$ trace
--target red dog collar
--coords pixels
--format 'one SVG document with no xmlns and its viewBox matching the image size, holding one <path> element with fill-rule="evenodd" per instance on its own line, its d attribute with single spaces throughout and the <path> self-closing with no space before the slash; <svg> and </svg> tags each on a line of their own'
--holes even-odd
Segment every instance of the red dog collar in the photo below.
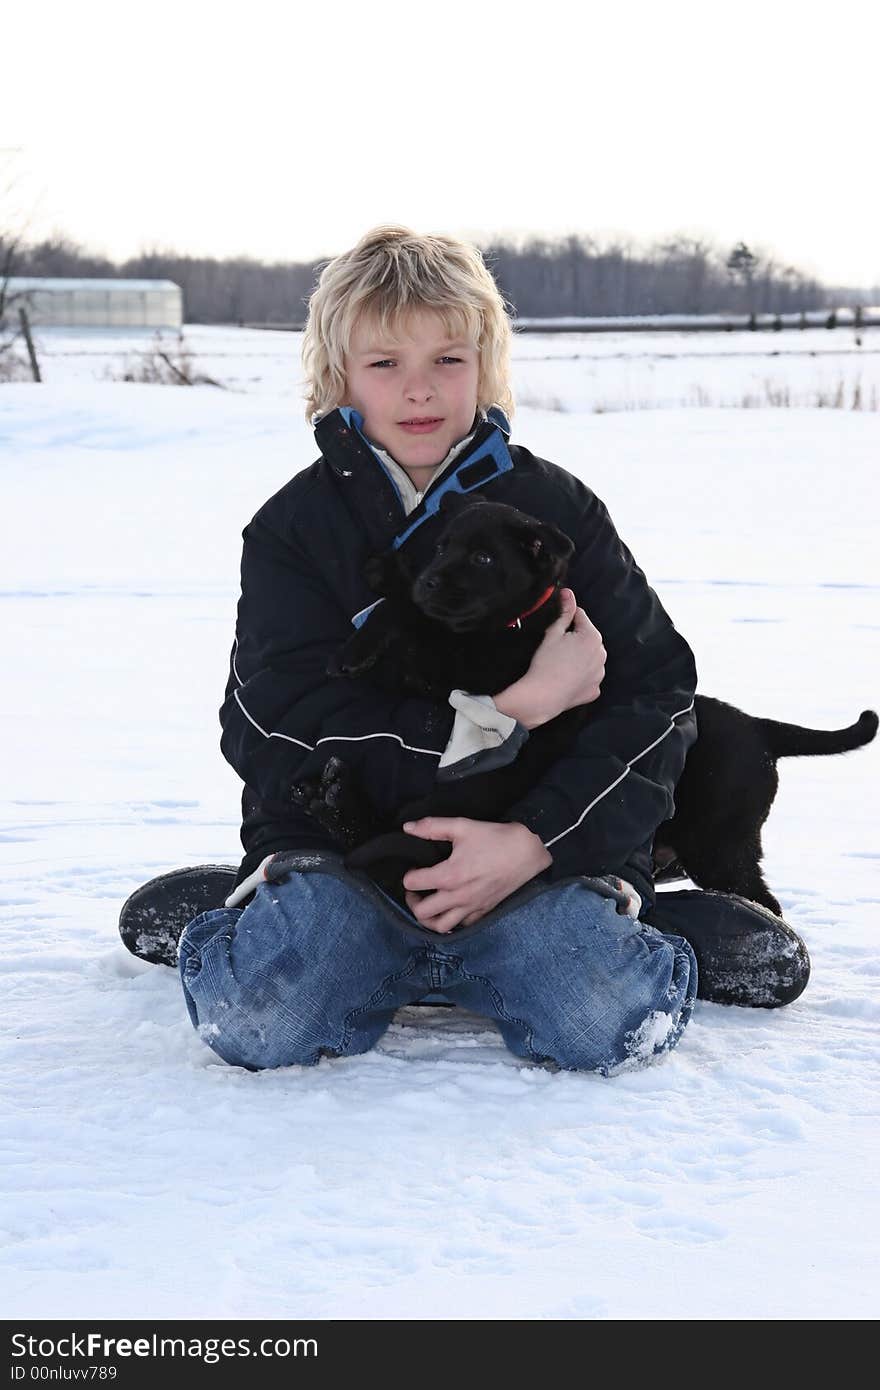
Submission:
<svg viewBox="0 0 880 1390">
<path fill-rule="evenodd" d="M 522 620 L 538 610 L 551 596 L 557 589 L 557 584 L 552 584 L 545 590 L 534 604 L 506 625 L 509 628 L 520 628 Z"/>
</svg>

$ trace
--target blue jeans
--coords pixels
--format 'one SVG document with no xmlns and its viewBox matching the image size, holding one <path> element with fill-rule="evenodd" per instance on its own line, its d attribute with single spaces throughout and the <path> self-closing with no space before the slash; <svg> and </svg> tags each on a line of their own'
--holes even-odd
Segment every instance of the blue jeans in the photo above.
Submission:
<svg viewBox="0 0 880 1390">
<path fill-rule="evenodd" d="M 322 1055 L 351 1056 L 370 1050 L 387 1030 L 397 1009 L 435 993 L 496 1022 L 508 1049 L 526 1060 L 605 1074 L 626 1065 L 639 1065 L 675 1046 L 691 1014 L 697 986 L 697 964 L 690 944 L 616 912 L 616 905 L 573 878 L 556 884 L 531 882 L 477 922 L 448 934 L 432 933 L 367 879 L 339 868 L 335 871 L 293 872 L 280 883 L 262 883 L 246 907 L 209 910 L 189 923 L 180 941 L 179 967 L 189 1016 L 203 1040 L 226 1062 L 253 1070 L 317 1063 Z"/>
</svg>

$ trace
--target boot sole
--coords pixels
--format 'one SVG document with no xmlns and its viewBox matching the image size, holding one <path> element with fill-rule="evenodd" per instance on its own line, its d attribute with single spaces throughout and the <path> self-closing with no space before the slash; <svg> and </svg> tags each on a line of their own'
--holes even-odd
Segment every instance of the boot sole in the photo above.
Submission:
<svg viewBox="0 0 880 1390">
<path fill-rule="evenodd" d="M 235 883 L 237 872 L 232 866 L 207 865 L 175 870 L 153 879 L 133 892 L 122 906 L 119 921 L 119 932 L 124 945 L 134 955 L 149 962 L 173 967 L 177 965 L 179 939 L 188 923 L 206 911 L 223 906 Z"/>
<path fill-rule="evenodd" d="M 665 933 L 674 933 L 687 939 L 695 952 L 698 968 L 698 998 L 710 1002 L 748 1007 L 777 1008 L 795 1001 L 803 992 L 810 978 L 810 959 L 805 943 L 783 920 L 759 904 L 736 895 L 707 891 L 693 892 L 684 891 L 657 895 L 656 907 L 646 918 Z M 735 915 L 731 916 L 730 907 L 735 905 Z"/>
</svg>

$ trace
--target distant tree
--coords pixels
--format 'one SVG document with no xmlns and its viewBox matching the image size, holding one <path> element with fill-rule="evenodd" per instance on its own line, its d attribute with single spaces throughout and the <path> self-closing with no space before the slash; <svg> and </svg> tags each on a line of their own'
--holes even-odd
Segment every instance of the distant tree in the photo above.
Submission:
<svg viewBox="0 0 880 1390">
<path fill-rule="evenodd" d="M 78 278 L 113 278 L 118 271 L 109 259 L 86 252 L 78 244 L 61 232 L 57 231 L 30 248 L 27 255 L 27 265 L 25 273 L 32 276 L 51 278 L 73 277 Z"/>
<path fill-rule="evenodd" d="M 740 242 L 732 250 L 726 261 L 726 267 L 731 279 L 745 286 L 751 286 L 755 276 L 759 262 L 758 256 L 754 255 L 744 242 Z"/>
</svg>

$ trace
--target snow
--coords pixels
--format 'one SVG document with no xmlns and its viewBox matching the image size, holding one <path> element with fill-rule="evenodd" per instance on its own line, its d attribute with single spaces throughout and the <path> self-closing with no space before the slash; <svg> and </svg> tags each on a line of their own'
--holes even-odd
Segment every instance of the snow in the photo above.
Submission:
<svg viewBox="0 0 880 1390">
<path fill-rule="evenodd" d="M 877 821 L 878 745 L 842 757 L 787 760 L 765 837 L 767 878 L 812 953 L 813 980 L 796 1004 L 775 1012 L 699 1004 L 679 1046 L 661 1062 L 606 1079 L 527 1065 L 507 1051 L 494 1025 L 462 1010 L 404 1009 L 373 1053 L 257 1075 L 223 1065 L 190 1026 L 174 971 L 138 962 L 119 945 L 115 925 L 123 898 L 147 877 L 186 863 L 236 861 L 239 783 L 219 754 L 217 714 L 233 635 L 241 528 L 264 499 L 317 455 L 298 392 L 298 335 L 187 329 L 194 342 L 222 350 L 235 391 L 130 385 L 98 380 L 109 358 L 48 357 L 45 384 L 0 387 L 0 444 L 5 492 L 0 582 L 6 638 L 2 815 L 3 1135 L 1 1294 L 7 1317 L 632 1318 L 866 1318 L 875 1316 L 880 952 Z M 841 370 L 853 336 L 826 332 L 815 357 L 767 355 L 802 334 L 774 334 L 763 357 L 747 356 L 729 335 L 711 352 L 706 335 L 611 341 L 537 335 L 516 342 L 515 387 L 559 400 L 518 409 L 513 437 L 583 477 L 598 493 L 696 654 L 703 690 L 760 714 L 826 727 L 843 726 L 880 699 L 876 553 L 880 414 L 864 411 L 683 407 L 690 379 L 713 397 L 741 392 L 746 373 L 773 373 L 804 392 Z M 119 335 L 43 332 L 53 347 L 130 351 Z M 627 410 L 651 373 L 665 373 L 661 410 Z M 669 1026 L 661 1013 L 645 1023 L 635 1053 Z M 595 373 L 613 408 L 595 414 Z M 858 369 L 878 377 L 874 348 Z"/>
<path fill-rule="evenodd" d="M 814 406 L 842 389 L 847 405 L 859 386 L 863 403 L 880 407 L 880 327 L 870 327 L 857 334 L 850 329 L 812 329 L 775 332 L 551 333 L 515 334 L 512 353 L 518 405 L 562 412 L 611 411 L 691 405 L 706 407 L 755 402 L 774 403 L 787 392 L 789 406 Z M 185 328 L 185 341 L 195 354 L 196 369 L 235 391 L 298 400 L 301 333 L 191 325 Z M 50 383 L 99 380 L 107 370 L 119 376 L 124 360 L 152 350 L 156 336 L 145 330 L 44 328 L 37 333 L 43 379 Z M 164 349 L 176 349 L 177 334 L 166 331 L 161 337 Z"/>
</svg>

